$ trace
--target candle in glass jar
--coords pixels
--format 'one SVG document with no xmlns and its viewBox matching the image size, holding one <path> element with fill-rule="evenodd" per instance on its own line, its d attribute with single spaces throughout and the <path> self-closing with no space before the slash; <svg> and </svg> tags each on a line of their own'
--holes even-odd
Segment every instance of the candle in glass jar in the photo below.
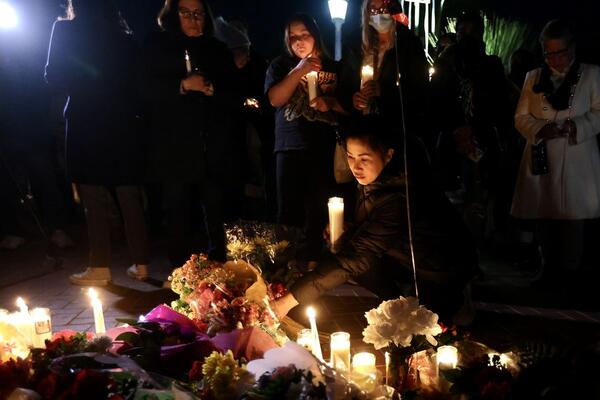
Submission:
<svg viewBox="0 0 600 400">
<path fill-rule="evenodd" d="M 98 296 L 96 291 L 92 288 L 88 289 L 88 294 L 91 300 L 91 303 L 93 310 L 94 319 L 96 335 L 100 336 L 106 332 L 102 304 Z"/>
<path fill-rule="evenodd" d="M 352 368 L 353 372 L 359 373 L 367 375 L 376 375 L 376 358 L 374 354 L 367 352 L 362 352 L 354 355 L 352 359 Z"/>
<path fill-rule="evenodd" d="M 51 340 L 52 334 L 50 311 L 50 308 L 36 308 L 32 310 L 31 316 L 33 321 L 34 328 L 33 337 L 33 346 L 37 348 L 45 348 L 45 340 Z"/>
<path fill-rule="evenodd" d="M 439 346 L 437 352 L 437 362 L 439 370 L 453 369 L 457 367 L 458 359 L 458 351 L 456 347 L 452 346 Z"/>
<path fill-rule="evenodd" d="M 318 72 L 314 71 L 312 71 L 307 74 L 306 73 L 307 81 L 308 92 L 309 98 L 309 102 L 312 102 L 317 96 L 318 74 Z"/>
<path fill-rule="evenodd" d="M 313 337 L 311 329 L 302 329 L 298 334 L 297 339 L 297 343 L 309 351 L 312 352 Z"/>
<path fill-rule="evenodd" d="M 334 254 L 337 250 L 336 247 L 336 243 L 339 238 L 343 233 L 344 221 L 344 203 L 343 198 L 333 197 L 329 199 L 328 203 L 329 219 L 329 230 L 330 236 L 331 250 Z"/>
<path fill-rule="evenodd" d="M 306 311 L 308 316 L 311 328 L 312 338 L 312 351 L 315 356 L 321 361 L 323 361 L 322 351 L 319 336 L 316 323 L 316 310 L 312 307 L 308 307 Z"/>
<path fill-rule="evenodd" d="M 372 66 L 370 65 L 364 65 L 361 70 L 361 89 L 366 83 L 367 82 L 373 80 L 374 75 L 374 71 Z"/>
<path fill-rule="evenodd" d="M 341 371 L 349 371 L 350 367 L 350 334 L 346 332 L 335 332 L 330 335 L 331 355 L 331 361 L 330 363 L 332 368 L 337 369 Z"/>
</svg>

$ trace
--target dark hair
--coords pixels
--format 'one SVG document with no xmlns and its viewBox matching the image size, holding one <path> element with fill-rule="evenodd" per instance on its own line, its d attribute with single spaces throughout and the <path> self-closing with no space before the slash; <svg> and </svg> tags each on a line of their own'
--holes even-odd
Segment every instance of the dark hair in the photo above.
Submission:
<svg viewBox="0 0 600 400">
<path fill-rule="evenodd" d="M 292 56 L 295 56 L 291 46 L 289 37 L 290 26 L 294 23 L 302 23 L 313 38 L 315 43 L 313 48 L 317 51 L 317 56 L 328 56 L 328 52 L 326 50 L 317 24 L 313 17 L 303 13 L 298 13 L 289 19 L 286 24 L 284 34 L 284 42 L 287 53 Z"/>
<path fill-rule="evenodd" d="M 539 41 L 542 46 L 546 40 L 563 40 L 569 45 L 575 42 L 575 36 L 572 28 L 569 22 L 563 19 L 555 19 L 548 22 L 544 27 L 541 32 L 539 37 Z"/>
<path fill-rule="evenodd" d="M 474 32 L 478 34 L 478 36 L 483 37 L 484 31 L 485 29 L 484 20 L 479 11 L 465 11 L 458 16 L 456 20 L 456 29 L 458 34 L 461 30 L 461 26 L 462 27 L 467 24 L 471 24 Z M 456 36 L 461 37 L 461 33 Z"/>
<path fill-rule="evenodd" d="M 163 31 L 182 33 L 178 11 L 180 0 L 166 0 L 157 18 L 158 24 Z M 203 6 L 205 14 L 204 22 L 203 35 L 212 37 L 214 34 L 214 25 L 212 12 L 207 0 L 198 0 Z"/>
<path fill-rule="evenodd" d="M 367 143 L 369 147 L 379 154 L 384 156 L 388 150 L 397 148 L 396 138 L 391 133 L 393 131 L 385 119 L 380 116 L 370 114 L 368 115 L 355 117 L 346 122 L 343 128 L 344 145 L 350 139 L 357 139 Z"/>
<path fill-rule="evenodd" d="M 93 19 L 104 22 L 106 26 L 112 26 L 117 27 L 126 33 L 131 34 L 132 32 L 126 21 L 122 16 L 114 0 L 104 0 L 100 1 L 94 0 L 67 0 L 66 7 L 66 15 L 59 19 L 68 20 L 73 20 L 77 18 L 89 21 Z"/>
</svg>

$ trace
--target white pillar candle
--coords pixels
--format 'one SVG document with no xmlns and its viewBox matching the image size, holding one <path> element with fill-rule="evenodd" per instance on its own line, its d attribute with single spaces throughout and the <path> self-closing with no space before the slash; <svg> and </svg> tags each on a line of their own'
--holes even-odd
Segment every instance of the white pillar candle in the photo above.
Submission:
<svg viewBox="0 0 600 400">
<path fill-rule="evenodd" d="M 45 348 L 45 340 L 51 340 L 52 332 L 50 310 L 49 308 L 36 308 L 32 310 L 31 315 L 33 321 L 34 327 L 33 346 L 37 348 Z"/>
<path fill-rule="evenodd" d="M 190 59 L 189 54 L 187 50 L 185 50 L 185 58 L 186 70 L 189 75 L 192 71 L 192 68 Z"/>
<path fill-rule="evenodd" d="M 16 303 L 20 311 L 10 315 L 10 322 L 21 334 L 25 339 L 29 346 L 33 345 L 34 330 L 33 321 L 31 318 L 28 307 L 24 300 L 20 297 L 17 297 Z"/>
<path fill-rule="evenodd" d="M 308 92 L 309 98 L 309 102 L 312 102 L 317 96 L 318 76 L 318 72 L 314 71 L 312 71 L 307 74 L 306 73 L 307 81 Z"/>
<path fill-rule="evenodd" d="M 363 88 L 366 83 L 367 82 L 373 80 L 374 75 L 374 71 L 372 66 L 370 65 L 363 65 L 361 69 L 361 81 L 360 85 L 361 89 Z"/>
<path fill-rule="evenodd" d="M 308 316 L 311 328 L 313 344 L 312 342 L 312 351 L 315 356 L 321 361 L 323 361 L 322 351 L 318 331 L 316 323 L 316 313 L 315 309 L 311 306 L 312 307 L 308 307 L 306 311 Z"/>
<path fill-rule="evenodd" d="M 88 289 L 88 294 L 91 300 L 91 303 L 93 310 L 94 319 L 96 335 L 99 336 L 103 335 L 106 331 L 102 305 L 97 293 L 93 288 Z"/>
<path fill-rule="evenodd" d="M 342 371 L 350 371 L 350 334 L 346 332 L 336 332 L 331 334 L 330 338 L 331 354 L 331 361 L 330 363 L 332 368 Z"/>
<path fill-rule="evenodd" d="M 376 356 L 372 353 L 366 352 L 362 352 L 354 355 L 352 359 L 352 371 L 358 373 L 368 375 L 376 375 Z"/>
<path fill-rule="evenodd" d="M 389 372 L 390 366 L 391 356 L 389 352 L 385 352 L 384 354 L 385 358 L 385 384 L 388 385 L 389 379 Z"/>
<path fill-rule="evenodd" d="M 336 243 L 340 236 L 342 235 L 344 226 L 344 203 L 343 198 L 333 197 L 329 199 L 328 203 L 329 219 L 329 230 L 330 236 L 331 250 L 333 253 L 337 253 Z"/>
<path fill-rule="evenodd" d="M 308 351 L 312 352 L 313 337 L 312 330 L 310 329 L 303 329 L 299 331 L 296 342 L 301 346 L 308 350 Z"/>
<path fill-rule="evenodd" d="M 453 369 L 456 368 L 458 361 L 458 351 L 456 347 L 452 346 L 439 346 L 437 352 L 437 361 L 438 369 L 441 370 Z"/>
</svg>

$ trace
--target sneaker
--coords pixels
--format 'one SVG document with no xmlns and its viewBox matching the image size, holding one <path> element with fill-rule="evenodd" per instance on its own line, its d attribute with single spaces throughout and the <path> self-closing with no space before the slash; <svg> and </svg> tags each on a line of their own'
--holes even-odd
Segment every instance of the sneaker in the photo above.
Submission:
<svg viewBox="0 0 600 400">
<path fill-rule="evenodd" d="M 94 268 L 88 267 L 82 272 L 70 275 L 69 278 L 72 284 L 83 286 L 104 286 L 108 285 L 111 281 L 111 273 L 109 268 Z"/>
<path fill-rule="evenodd" d="M 0 242 L 0 247 L 1 249 L 10 250 L 14 250 L 20 247 L 25 244 L 25 239 L 22 237 L 11 235 L 7 235 L 3 237 L 3 238 Z"/>
<path fill-rule="evenodd" d="M 135 279 L 140 280 L 144 280 L 148 278 L 148 274 L 147 267 L 149 266 L 142 264 L 132 264 L 127 270 L 127 275 L 132 278 Z"/>
<path fill-rule="evenodd" d="M 61 249 L 69 248 L 75 246 L 75 244 L 71 238 L 63 230 L 57 229 L 52 234 L 50 240 L 51 243 Z"/>
</svg>

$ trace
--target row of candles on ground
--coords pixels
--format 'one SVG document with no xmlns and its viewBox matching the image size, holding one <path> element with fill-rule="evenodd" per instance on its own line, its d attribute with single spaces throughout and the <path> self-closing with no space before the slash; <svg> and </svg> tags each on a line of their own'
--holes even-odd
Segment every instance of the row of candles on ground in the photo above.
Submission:
<svg viewBox="0 0 600 400">
<path fill-rule="evenodd" d="M 339 371 L 356 373 L 371 376 L 374 380 L 377 374 L 376 363 L 376 358 L 374 354 L 367 352 L 361 352 L 354 355 L 351 363 L 350 334 L 346 332 L 333 332 L 330 337 L 330 366 Z M 298 335 L 297 339 L 297 343 L 313 353 L 320 361 L 324 361 L 323 359 L 320 341 L 316 323 L 316 313 L 313 307 L 307 307 L 307 314 L 311 328 L 301 330 Z M 439 370 L 446 370 L 456 368 L 458 363 L 458 351 L 456 347 L 447 345 L 445 346 L 440 346 L 437 351 L 437 365 Z M 385 380 L 387 384 L 389 378 L 390 362 L 390 358 L 389 353 L 385 352 Z"/>
<path fill-rule="evenodd" d="M 35 308 L 31 311 L 25 302 L 20 296 L 15 303 L 20 310 L 12 313 L 5 310 L 0 310 L 0 321 L 4 322 L 12 326 L 16 329 L 28 346 L 36 348 L 43 348 L 45 345 L 45 340 L 50 340 L 52 336 L 52 328 L 51 317 L 49 308 Z M 105 325 L 102 304 L 96 291 L 92 288 L 87 291 L 92 305 L 95 327 L 95 331 L 97 335 L 101 335 L 105 333 Z M 4 338 L 0 336 L 0 343 L 11 338 Z"/>
</svg>

